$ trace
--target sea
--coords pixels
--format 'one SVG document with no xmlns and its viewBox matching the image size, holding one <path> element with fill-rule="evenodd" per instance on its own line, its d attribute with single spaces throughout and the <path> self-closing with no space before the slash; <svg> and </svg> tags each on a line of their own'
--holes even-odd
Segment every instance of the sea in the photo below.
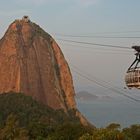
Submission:
<svg viewBox="0 0 140 140">
<path fill-rule="evenodd" d="M 140 124 L 140 102 L 133 101 L 124 99 L 115 99 L 111 100 L 99 100 L 89 101 L 91 102 L 85 101 L 77 100 L 77 106 L 81 113 L 86 117 L 88 121 L 94 125 L 99 128 L 105 127 L 110 124 L 113 123 L 118 123 L 120 124 L 122 128 L 129 127 L 134 124 Z"/>
</svg>

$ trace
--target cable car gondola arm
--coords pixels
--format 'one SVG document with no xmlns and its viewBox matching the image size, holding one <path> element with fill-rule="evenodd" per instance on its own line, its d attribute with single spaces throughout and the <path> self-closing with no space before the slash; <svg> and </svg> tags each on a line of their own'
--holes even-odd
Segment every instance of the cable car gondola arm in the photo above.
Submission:
<svg viewBox="0 0 140 140">
<path fill-rule="evenodd" d="M 128 67 L 128 72 L 132 67 L 137 61 L 138 60 L 137 57 L 136 58 L 129 68 Z"/>
</svg>

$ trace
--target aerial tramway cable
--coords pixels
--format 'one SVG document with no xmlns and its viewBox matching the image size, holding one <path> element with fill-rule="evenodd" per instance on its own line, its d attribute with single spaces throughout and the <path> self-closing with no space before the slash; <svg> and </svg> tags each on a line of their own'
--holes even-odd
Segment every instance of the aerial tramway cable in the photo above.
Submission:
<svg viewBox="0 0 140 140">
<path fill-rule="evenodd" d="M 68 46 L 72 47 L 76 47 L 89 49 L 100 50 L 100 51 L 109 52 L 107 51 L 115 52 L 116 54 L 116 52 L 120 54 L 120 52 L 123 53 L 121 52 L 126 52 L 124 53 L 131 55 L 129 53 L 133 52 L 130 50 L 116 49 L 115 50 L 112 48 L 94 48 L 91 46 L 90 46 L 76 45 L 78 44 L 74 45 L 76 44 L 70 44 L 63 42 L 62 43 L 61 47 L 63 44 L 67 47 Z"/>
<path fill-rule="evenodd" d="M 116 35 L 121 34 L 125 34 L 132 33 L 130 34 L 135 33 L 140 33 L 140 31 L 132 30 L 134 31 L 131 30 L 129 31 L 114 31 L 110 32 L 112 31 L 108 32 L 95 32 L 91 33 L 93 34 L 89 33 L 85 35 L 73 34 L 56 33 L 56 32 L 51 34 L 54 34 L 52 35 L 61 36 L 73 36 L 80 37 L 78 36 L 82 37 L 80 36 L 85 36 L 89 37 L 87 36 L 91 37 L 95 35 L 107 35 L 108 34 L 113 35 L 118 34 Z"/>
<path fill-rule="evenodd" d="M 74 38 L 99 38 L 110 39 L 108 38 L 114 39 L 112 38 L 117 39 L 140 39 L 140 36 L 107 36 L 97 35 L 99 36 L 95 35 L 74 35 L 60 34 L 56 34 L 56 36 L 60 37 L 64 37 L 67 38 L 65 37 L 69 38 L 67 37 Z"/>
<path fill-rule="evenodd" d="M 121 46 L 106 44 L 102 44 L 89 42 L 85 42 L 72 40 L 60 39 L 58 37 L 57 41 L 58 40 L 65 42 L 69 42 L 78 44 L 82 44 L 96 46 L 106 47 L 113 48 L 117 48 L 130 50 L 132 48 L 129 47 Z"/>
<path fill-rule="evenodd" d="M 140 67 L 137 65 L 140 64 L 140 46 L 133 46 L 131 47 L 138 53 L 134 54 L 136 55 L 136 58 L 126 73 L 125 80 L 126 84 L 129 89 L 134 88 L 140 89 Z M 106 44 L 102 44 L 98 43 L 88 42 L 73 40 L 61 39 L 57 39 L 64 42 L 66 42 L 80 44 L 82 44 L 90 46 L 97 46 L 104 47 L 115 48 L 119 49 L 130 50 L 131 48 L 129 47 L 114 45 Z M 131 98 L 135 99 L 133 97 L 129 97 L 129 95 L 124 95 L 127 96 L 130 98 Z M 116 92 L 116 89 L 112 89 L 115 90 Z"/>
<path fill-rule="evenodd" d="M 98 85 L 109 90 L 121 95 L 128 98 L 132 100 L 140 103 L 140 100 L 137 99 L 129 95 L 124 91 L 121 90 L 117 88 L 113 88 L 113 86 L 109 83 L 105 81 L 102 81 L 96 78 L 97 77 L 90 76 L 90 77 L 86 74 L 85 76 L 79 69 L 78 70 L 75 66 L 71 65 L 72 70 L 77 74 L 83 78 L 91 82 L 93 82 L 93 83 Z"/>
</svg>

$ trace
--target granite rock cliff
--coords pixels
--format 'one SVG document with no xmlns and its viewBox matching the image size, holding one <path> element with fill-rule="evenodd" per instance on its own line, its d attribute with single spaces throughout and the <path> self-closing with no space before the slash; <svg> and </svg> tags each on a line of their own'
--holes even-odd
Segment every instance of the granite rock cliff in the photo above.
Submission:
<svg viewBox="0 0 140 140">
<path fill-rule="evenodd" d="M 52 37 L 36 24 L 31 21 L 26 17 L 21 20 L 15 20 L 9 27 L 4 36 L 0 41 L 0 93 L 5 93 L 11 91 L 19 93 L 19 92 L 31 96 L 35 99 L 47 105 L 56 110 L 59 109 L 63 109 L 67 114 L 71 110 L 76 110 L 75 115 L 80 118 L 81 122 L 84 124 L 88 123 L 76 108 L 76 105 L 74 97 L 75 93 L 73 85 L 73 82 L 70 70 L 67 62 L 65 59 L 63 54 L 58 45 Z"/>
</svg>

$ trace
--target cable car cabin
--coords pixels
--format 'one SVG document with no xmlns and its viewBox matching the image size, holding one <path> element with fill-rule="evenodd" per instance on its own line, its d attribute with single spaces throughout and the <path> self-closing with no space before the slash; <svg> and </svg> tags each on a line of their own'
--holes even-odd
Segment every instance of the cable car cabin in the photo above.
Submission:
<svg viewBox="0 0 140 140">
<path fill-rule="evenodd" d="M 138 52 L 134 55 L 136 55 L 136 59 L 134 61 L 128 69 L 126 74 L 125 79 L 126 84 L 129 89 L 134 88 L 140 89 L 140 67 L 138 65 L 140 61 L 140 46 L 133 46 L 132 48 L 136 50 L 134 51 Z"/>
<path fill-rule="evenodd" d="M 131 69 L 127 71 L 125 78 L 125 80 L 126 84 L 129 89 L 134 88 L 140 89 L 140 67 L 136 69 Z"/>
</svg>

